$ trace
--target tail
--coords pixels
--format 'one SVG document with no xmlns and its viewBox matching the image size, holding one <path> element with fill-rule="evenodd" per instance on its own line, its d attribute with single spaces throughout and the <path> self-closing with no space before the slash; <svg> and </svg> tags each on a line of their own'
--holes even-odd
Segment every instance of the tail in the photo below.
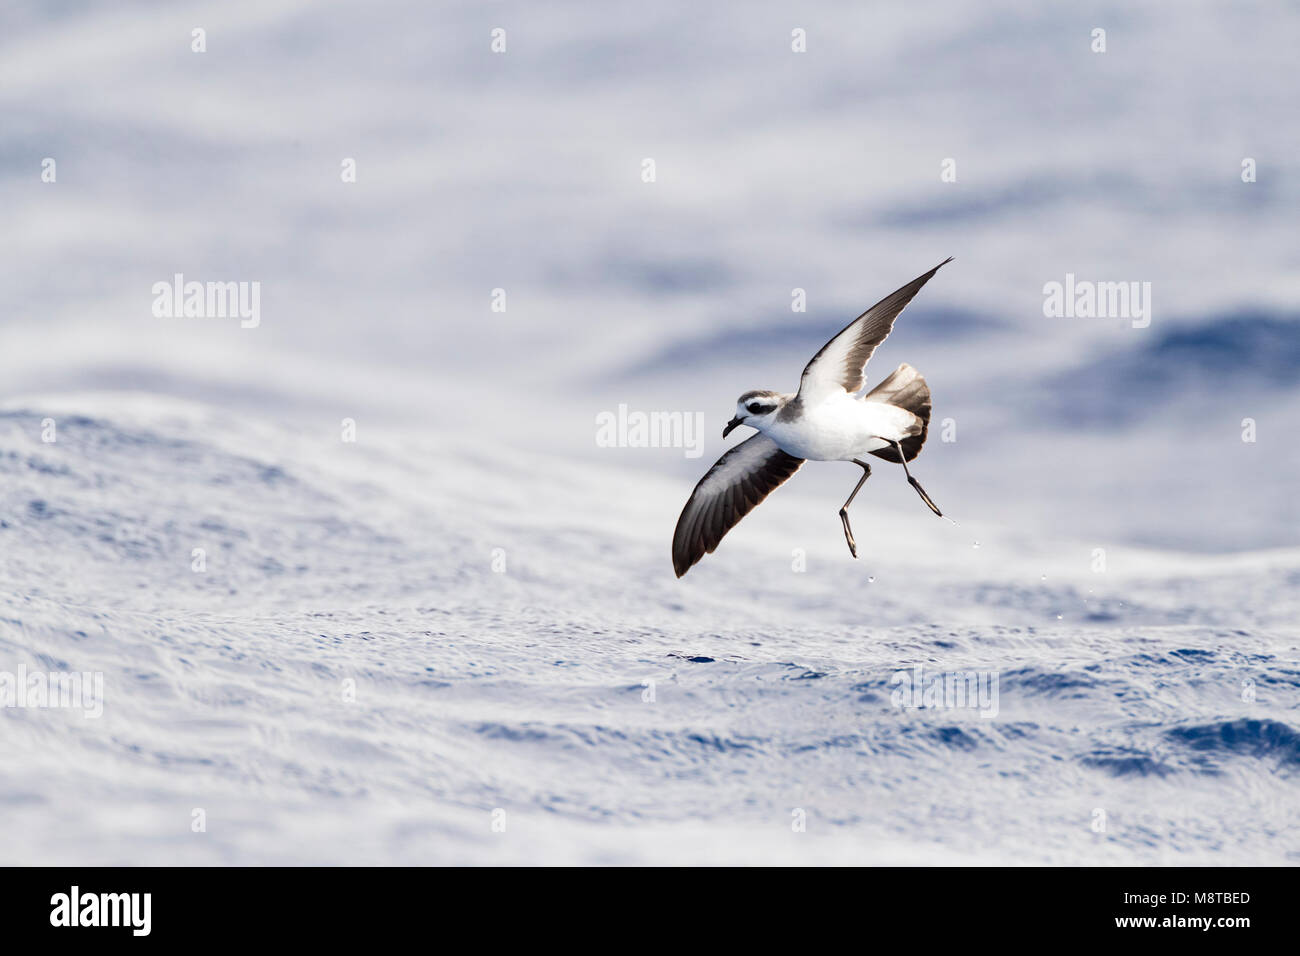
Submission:
<svg viewBox="0 0 1300 956">
<path fill-rule="evenodd" d="M 905 362 L 883 381 L 864 396 L 864 400 L 889 404 L 907 409 L 920 419 L 920 431 L 899 441 L 907 461 L 911 461 L 917 457 L 926 439 L 931 411 L 931 395 L 927 384 L 921 374 Z M 895 448 L 889 447 L 869 453 L 887 461 L 899 463 L 899 455 Z"/>
</svg>

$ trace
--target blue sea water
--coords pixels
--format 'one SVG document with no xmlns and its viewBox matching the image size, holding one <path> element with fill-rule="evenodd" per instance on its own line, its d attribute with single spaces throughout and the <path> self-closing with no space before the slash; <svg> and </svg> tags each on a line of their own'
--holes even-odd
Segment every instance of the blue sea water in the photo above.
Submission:
<svg viewBox="0 0 1300 956">
<path fill-rule="evenodd" d="M 100 394 L 71 401 L 109 414 L 66 416 L 57 402 L 0 415 L 4 508 L 0 650 L 9 670 L 103 674 L 103 716 L 70 710 L 6 708 L 6 859 L 124 862 L 1293 862 L 1299 754 L 1294 714 L 1300 691 L 1294 623 L 1300 558 L 1293 550 L 1223 558 L 1116 549 L 1102 575 L 1030 541 L 933 521 L 923 509 L 863 509 L 858 533 L 873 544 L 860 563 L 849 560 L 824 501 L 799 495 L 771 503 L 771 520 L 740 529 L 682 583 L 668 574 L 665 533 L 681 490 L 669 477 L 541 459 L 527 499 L 512 495 L 509 455 L 443 468 L 447 448 L 376 436 L 341 455 L 334 434 L 260 426 L 203 406 Z M 42 445 L 36 431 L 47 416 L 63 422 L 58 442 Z M 984 696 L 923 692 L 956 680 Z M 804 572 L 792 571 L 791 541 L 806 550 Z M 206 830 L 191 832 L 194 811 L 203 810 Z"/>
</svg>

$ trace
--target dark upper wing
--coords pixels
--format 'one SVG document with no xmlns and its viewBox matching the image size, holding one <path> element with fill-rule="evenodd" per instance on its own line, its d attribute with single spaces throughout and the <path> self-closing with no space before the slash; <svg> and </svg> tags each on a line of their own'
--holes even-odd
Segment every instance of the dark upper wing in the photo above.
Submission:
<svg viewBox="0 0 1300 956">
<path fill-rule="evenodd" d="M 707 553 L 712 553 L 728 531 L 775 489 L 797 471 L 804 461 L 787 454 L 765 435 L 757 434 L 731 449 L 718 460 L 697 485 L 679 517 L 673 540 L 673 565 L 679 579 Z"/>
<path fill-rule="evenodd" d="M 864 386 L 864 369 L 873 352 L 889 334 L 898 315 L 930 278 L 944 265 L 953 260 L 949 257 L 933 269 L 897 290 L 870 308 L 824 345 L 808 364 L 802 375 L 798 397 L 806 404 L 816 404 L 840 388 L 852 394 Z"/>
</svg>

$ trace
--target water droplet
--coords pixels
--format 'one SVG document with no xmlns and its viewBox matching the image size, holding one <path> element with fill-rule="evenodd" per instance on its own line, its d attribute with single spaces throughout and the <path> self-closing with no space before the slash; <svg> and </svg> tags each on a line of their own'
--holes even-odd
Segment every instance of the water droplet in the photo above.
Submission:
<svg viewBox="0 0 1300 956">
<path fill-rule="evenodd" d="M 981 547 L 981 543 L 978 541 L 974 541 L 972 545 L 973 549 L 978 549 Z"/>
<path fill-rule="evenodd" d="M 1059 614 L 1056 617 L 1057 620 L 1061 620 L 1063 619 L 1063 615 Z"/>
<path fill-rule="evenodd" d="M 875 580 L 875 576 L 869 576 L 868 578 L 868 582 L 873 584 L 876 579 Z"/>
<path fill-rule="evenodd" d="M 1047 576 L 1046 574 L 1042 574 L 1040 578 L 1041 581 L 1045 581 L 1047 580 Z"/>
</svg>

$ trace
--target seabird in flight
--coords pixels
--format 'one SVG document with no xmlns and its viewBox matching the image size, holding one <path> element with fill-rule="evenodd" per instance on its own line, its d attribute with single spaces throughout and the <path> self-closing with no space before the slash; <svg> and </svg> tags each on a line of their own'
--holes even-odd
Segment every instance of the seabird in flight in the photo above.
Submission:
<svg viewBox="0 0 1300 956">
<path fill-rule="evenodd" d="M 930 391 L 921 374 L 905 362 L 866 395 L 858 396 L 865 384 L 865 367 L 877 347 L 887 338 L 900 311 L 951 257 L 872 306 L 823 346 L 803 370 L 799 391 L 789 395 L 767 390 L 746 391 L 737 401 L 736 414 L 723 429 L 724 438 L 741 424 L 757 429 L 757 433 L 724 454 L 698 483 L 679 517 L 672 546 L 674 570 L 679 578 L 707 553 L 712 553 L 729 530 L 808 460 L 854 462 L 864 472 L 839 512 L 850 553 L 857 558 L 857 549 L 846 511 L 872 471 L 862 457 L 869 454 L 902 465 L 908 481 L 935 515 L 943 514 L 906 467 L 919 453 L 926 438 L 931 409 Z"/>
</svg>

